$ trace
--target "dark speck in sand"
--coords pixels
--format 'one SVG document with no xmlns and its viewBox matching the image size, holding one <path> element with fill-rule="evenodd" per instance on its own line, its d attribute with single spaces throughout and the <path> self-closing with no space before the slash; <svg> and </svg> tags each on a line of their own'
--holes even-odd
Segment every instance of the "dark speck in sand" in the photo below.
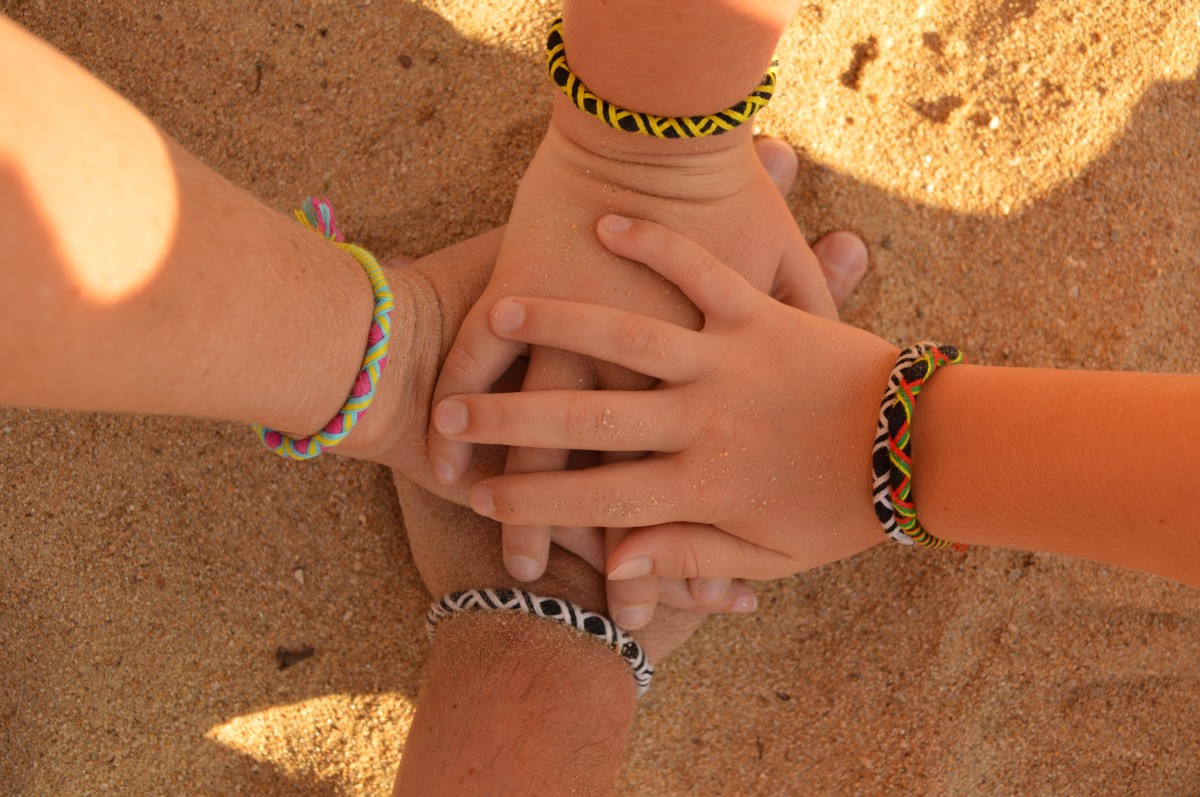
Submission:
<svg viewBox="0 0 1200 797">
<path fill-rule="evenodd" d="M 278 670 L 284 670 L 309 658 L 313 657 L 315 653 L 315 649 L 311 646 L 306 645 L 296 648 L 286 648 L 281 646 L 276 649 L 275 655 L 278 665 Z"/>
</svg>

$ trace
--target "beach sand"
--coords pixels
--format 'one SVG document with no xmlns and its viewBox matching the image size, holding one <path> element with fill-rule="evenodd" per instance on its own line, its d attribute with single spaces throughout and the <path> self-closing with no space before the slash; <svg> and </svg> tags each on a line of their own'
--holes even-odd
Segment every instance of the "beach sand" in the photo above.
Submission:
<svg viewBox="0 0 1200 797">
<path fill-rule="evenodd" d="M 401 509 L 385 469 L 331 457 L 298 466 L 264 454 L 248 429 L 214 422 L 21 411 L 0 411 L 0 785 L 3 795 L 387 795 L 399 759 L 426 652 L 423 618 L 429 600 L 406 547 Z M 1200 370 L 1200 2 L 1091 0 L 845 0 L 804 4 L 780 49 L 784 88 L 758 124 L 801 151 L 800 180 L 789 201 L 810 241 L 840 226 L 857 230 L 871 246 L 872 270 L 844 317 L 901 344 L 928 337 L 957 343 L 979 364 L 1164 371 Z M 618 792 L 641 795 L 1200 795 L 1200 593 L 1156 578 L 1065 558 L 1000 551 L 926 552 L 891 546 L 760 588 L 761 608 L 753 617 L 712 619 L 665 665 L 639 712 Z M 0 0 L 0 9 L 84 64 L 222 174 L 281 212 L 308 194 L 329 194 L 350 234 L 378 253 L 425 254 L 503 222 L 517 182 L 546 124 L 551 93 L 541 58 L 543 29 L 558 7 L 532 0 L 493 5 L 465 0 L 180 3 Z"/>
</svg>

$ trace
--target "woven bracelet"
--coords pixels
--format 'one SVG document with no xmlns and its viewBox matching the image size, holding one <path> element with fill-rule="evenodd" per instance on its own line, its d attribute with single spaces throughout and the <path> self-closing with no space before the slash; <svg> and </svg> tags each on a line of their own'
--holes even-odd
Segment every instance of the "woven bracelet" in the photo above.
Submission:
<svg viewBox="0 0 1200 797">
<path fill-rule="evenodd" d="M 576 107 L 614 129 L 668 139 L 697 138 L 720 134 L 733 129 L 744 123 L 770 102 L 776 87 L 779 61 L 773 60 L 758 86 L 745 99 L 726 109 L 712 114 L 697 116 L 665 117 L 624 109 L 599 97 L 587 88 L 569 68 L 563 37 L 563 19 L 559 17 L 552 22 L 547 40 L 547 64 L 551 78 Z"/>
<path fill-rule="evenodd" d="M 892 539 L 906 545 L 939 548 L 952 544 L 929 533 L 918 521 L 911 485 L 912 469 L 911 426 L 916 398 L 938 367 L 965 362 L 965 356 L 956 347 L 923 341 L 901 351 L 889 378 L 882 402 L 872 454 L 873 498 L 875 511 L 885 533 Z"/>
<path fill-rule="evenodd" d="M 452 592 L 432 604 L 426 619 L 427 632 L 431 641 L 438 622 L 456 613 L 470 611 L 508 611 L 521 612 L 560 623 L 588 634 L 622 657 L 630 667 L 637 687 L 637 697 L 641 698 L 648 689 L 655 670 L 640 645 L 629 635 L 618 627 L 606 616 L 588 611 L 573 603 L 562 599 L 538 596 L 518 589 L 507 588 L 485 589 Z"/>
<path fill-rule="evenodd" d="M 387 361 L 387 353 L 390 336 L 390 312 L 393 307 L 393 296 L 378 261 L 365 249 L 345 242 L 327 199 L 306 199 L 301 209 L 295 210 L 294 215 L 301 224 L 318 232 L 332 243 L 351 255 L 360 263 L 368 277 L 374 296 L 374 309 L 363 362 L 347 400 L 339 412 L 318 432 L 310 436 L 298 439 L 258 424 L 253 427 L 262 442 L 279 456 L 296 460 L 310 459 L 317 456 L 326 448 L 341 442 L 367 410 L 375 395 L 378 383 Z"/>
</svg>

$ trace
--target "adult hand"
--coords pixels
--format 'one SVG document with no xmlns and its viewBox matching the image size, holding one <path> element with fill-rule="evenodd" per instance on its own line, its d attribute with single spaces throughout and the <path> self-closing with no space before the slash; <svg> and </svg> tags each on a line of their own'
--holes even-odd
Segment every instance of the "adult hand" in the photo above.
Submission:
<svg viewBox="0 0 1200 797">
<path fill-rule="evenodd" d="M 472 490 L 472 504 L 479 513 L 509 523 L 639 527 L 610 553 L 610 580 L 647 576 L 773 578 L 797 572 L 859 552 L 884 538 L 872 511 L 869 461 L 880 397 L 898 350 L 863 330 L 804 313 L 767 297 L 693 241 L 655 224 L 609 216 L 598 225 L 599 239 L 616 254 L 644 263 L 677 284 L 705 316 L 702 331 L 611 308 L 534 298 L 508 299 L 497 304 L 489 315 L 494 332 L 512 342 L 555 347 L 609 361 L 662 380 L 654 392 L 563 392 L 460 396 L 435 409 L 436 417 L 454 417 L 462 421 L 461 439 L 487 443 L 610 451 L 652 450 L 648 457 L 576 472 L 506 475 L 483 481 Z"/>
</svg>

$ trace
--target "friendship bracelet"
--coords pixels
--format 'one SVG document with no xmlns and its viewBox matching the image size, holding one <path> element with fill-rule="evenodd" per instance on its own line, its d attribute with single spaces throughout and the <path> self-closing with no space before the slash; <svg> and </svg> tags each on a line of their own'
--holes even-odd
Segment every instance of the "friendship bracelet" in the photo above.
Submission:
<svg viewBox="0 0 1200 797">
<path fill-rule="evenodd" d="M 938 367 L 965 362 L 965 355 L 955 347 L 931 342 L 923 342 L 902 350 L 889 377 L 881 406 L 872 455 L 874 509 L 885 533 L 892 539 L 904 544 L 935 548 L 951 544 L 929 533 L 918 521 L 911 485 L 912 470 L 911 425 L 916 397 Z"/>
<path fill-rule="evenodd" d="M 361 264 L 369 279 L 374 296 L 374 309 L 362 366 L 347 400 L 339 412 L 316 434 L 299 439 L 261 425 L 254 425 L 254 430 L 265 445 L 280 456 L 296 460 L 305 460 L 318 456 L 324 449 L 342 441 L 369 407 L 375 395 L 379 380 L 387 361 L 387 353 L 390 336 L 390 312 L 393 307 L 393 296 L 378 261 L 365 249 L 345 242 L 342 232 L 338 229 L 329 200 L 308 197 L 301 208 L 293 211 L 298 221 L 305 226 L 318 232 L 332 243 L 351 255 Z"/>
<path fill-rule="evenodd" d="M 655 670 L 640 645 L 629 635 L 618 627 L 607 616 L 587 611 L 574 603 L 561 599 L 538 596 L 522 590 L 510 588 L 485 589 L 452 592 L 432 604 L 426 619 L 427 633 L 432 641 L 437 622 L 459 612 L 472 611 L 519 611 L 560 623 L 589 634 L 622 657 L 630 667 L 637 686 L 637 697 L 641 698 L 648 689 Z"/>
<path fill-rule="evenodd" d="M 547 41 L 547 62 L 550 76 L 576 107 L 614 129 L 669 139 L 705 137 L 724 133 L 746 122 L 759 110 L 766 106 L 772 98 L 777 83 L 778 61 L 774 59 L 757 88 L 745 99 L 727 109 L 711 114 L 700 116 L 665 117 L 623 109 L 599 97 L 588 89 L 568 66 L 563 36 L 563 19 L 559 17 L 552 22 Z"/>
</svg>

